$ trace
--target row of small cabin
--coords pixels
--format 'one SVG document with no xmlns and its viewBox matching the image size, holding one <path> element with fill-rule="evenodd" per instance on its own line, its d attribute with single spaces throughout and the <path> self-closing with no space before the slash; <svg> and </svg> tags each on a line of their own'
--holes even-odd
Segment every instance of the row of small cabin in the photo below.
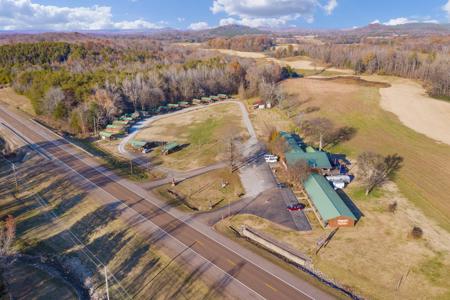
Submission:
<svg viewBox="0 0 450 300">
<path fill-rule="evenodd" d="M 186 101 L 181 101 L 177 103 L 170 103 L 164 106 L 160 106 L 156 109 L 156 113 L 162 113 L 167 112 L 172 110 L 176 110 L 189 107 L 192 103 L 192 105 L 209 104 L 215 102 L 225 100 L 230 98 L 225 94 L 217 94 L 219 95 L 215 95 L 207 97 L 203 97 L 200 99 L 193 99 L 191 103 Z"/>
<path fill-rule="evenodd" d="M 333 168 L 330 162 L 329 156 L 326 152 L 317 150 L 310 146 L 306 145 L 298 135 L 285 132 L 280 132 L 280 136 L 285 139 L 287 146 L 285 153 L 286 163 L 291 166 L 301 160 L 305 161 L 315 172 L 311 174 L 303 184 L 309 202 L 314 212 L 322 227 L 349 227 L 354 226 L 358 218 L 351 208 L 351 200 L 341 191 L 335 190 L 331 184 L 324 176 L 318 173 L 327 172 Z"/>
<path fill-rule="evenodd" d="M 100 137 L 103 139 L 111 139 L 118 135 L 124 134 L 128 129 L 135 121 L 139 119 L 140 115 L 138 112 L 136 112 L 132 114 L 125 114 L 118 118 L 119 119 L 114 120 L 112 124 L 108 124 L 104 130 L 99 133 Z"/>
<path fill-rule="evenodd" d="M 113 123 L 108 125 L 105 129 L 99 133 L 102 139 L 111 139 L 118 135 L 124 134 L 128 129 L 128 127 L 134 123 L 141 115 L 137 112 L 131 114 L 125 114 L 118 118 Z M 153 112 L 157 114 L 189 107 L 191 105 L 207 104 L 223 100 L 230 99 L 226 94 L 219 94 L 208 97 L 203 97 L 200 99 L 193 99 L 192 102 L 185 101 L 181 101 L 177 103 L 170 103 L 164 106 L 160 106 Z"/>
</svg>

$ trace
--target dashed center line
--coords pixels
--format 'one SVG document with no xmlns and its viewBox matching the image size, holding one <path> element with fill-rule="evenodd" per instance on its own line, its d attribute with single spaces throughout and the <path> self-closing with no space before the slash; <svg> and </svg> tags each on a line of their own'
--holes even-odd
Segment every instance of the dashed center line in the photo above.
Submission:
<svg viewBox="0 0 450 300">
<path fill-rule="evenodd" d="M 278 290 L 271 285 L 267 283 L 265 283 L 265 285 L 274 291 L 277 292 Z"/>
<path fill-rule="evenodd" d="M 236 263 L 229 259 L 227 259 L 227 262 L 234 266 L 236 266 Z"/>
</svg>

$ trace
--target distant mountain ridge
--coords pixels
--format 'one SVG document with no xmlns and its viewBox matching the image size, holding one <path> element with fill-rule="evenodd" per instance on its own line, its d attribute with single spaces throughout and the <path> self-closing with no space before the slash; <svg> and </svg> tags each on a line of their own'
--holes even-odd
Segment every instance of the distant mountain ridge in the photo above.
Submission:
<svg viewBox="0 0 450 300">
<path fill-rule="evenodd" d="M 169 40 L 173 39 L 191 41 L 203 41 L 211 38 L 220 37 L 230 37 L 242 35 L 273 35 L 278 36 L 309 35 L 328 36 L 332 35 L 365 36 L 388 36 L 403 35 L 418 36 L 431 34 L 442 35 L 450 35 L 450 23 L 445 24 L 423 23 L 411 23 L 399 25 L 385 25 L 377 23 L 378 24 L 370 24 L 362 27 L 347 29 L 313 29 L 292 27 L 290 28 L 257 28 L 234 24 L 222 26 L 201 30 L 186 30 L 170 28 L 123 30 L 110 29 L 100 30 L 60 31 L 43 31 L 39 30 L 7 31 L 0 31 L 0 39 L 4 39 L 9 36 L 18 35 L 38 35 L 47 38 L 55 39 L 67 37 L 75 34 L 84 35 L 79 37 L 86 38 L 98 36 L 121 36 L 125 35 L 136 36 L 148 36 L 160 39 Z"/>
</svg>

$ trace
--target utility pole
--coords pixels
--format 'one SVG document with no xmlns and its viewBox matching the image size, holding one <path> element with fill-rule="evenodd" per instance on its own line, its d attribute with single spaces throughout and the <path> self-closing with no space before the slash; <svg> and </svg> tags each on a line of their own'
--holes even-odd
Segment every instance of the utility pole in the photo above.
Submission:
<svg viewBox="0 0 450 300">
<path fill-rule="evenodd" d="M 321 152 L 322 150 L 322 133 L 320 133 L 319 149 Z"/>
<path fill-rule="evenodd" d="M 133 161 L 134 160 L 130 159 L 130 168 L 131 176 L 133 173 Z"/>
<path fill-rule="evenodd" d="M 234 139 L 230 138 L 230 169 L 232 173 L 233 171 L 234 157 L 233 140 Z"/>
<path fill-rule="evenodd" d="M 106 294 L 107 300 L 110 300 L 109 293 L 109 288 L 108 279 L 107 268 L 105 265 L 104 268 L 105 281 L 106 289 Z"/>
<path fill-rule="evenodd" d="M 94 126 L 94 133 L 96 137 L 97 135 L 97 131 L 96 118 L 94 114 L 93 118 Z"/>
<path fill-rule="evenodd" d="M 15 182 L 16 192 L 19 192 L 18 182 L 17 177 L 15 165 L 14 163 L 10 163 L 12 164 L 12 170 L 13 168 Z"/>
</svg>

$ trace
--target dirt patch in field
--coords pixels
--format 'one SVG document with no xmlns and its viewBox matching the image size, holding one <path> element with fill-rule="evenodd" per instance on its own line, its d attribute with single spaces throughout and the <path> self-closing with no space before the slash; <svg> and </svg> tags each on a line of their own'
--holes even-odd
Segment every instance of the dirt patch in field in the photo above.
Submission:
<svg viewBox="0 0 450 300">
<path fill-rule="evenodd" d="M 360 86 L 369 87 L 384 88 L 388 88 L 392 85 L 386 82 L 381 82 L 365 80 L 357 76 L 336 76 L 334 77 L 312 78 L 311 79 L 327 81 L 330 81 L 343 84 L 355 84 Z"/>
<path fill-rule="evenodd" d="M 229 55 L 237 56 L 247 58 L 253 58 L 257 59 L 260 58 L 264 58 L 268 57 L 263 53 L 259 52 L 249 52 L 239 51 L 228 49 L 210 49 L 208 50 L 217 51 L 224 54 Z"/>
<path fill-rule="evenodd" d="M 433 139 L 450 145 L 450 103 L 432 98 L 427 95 L 425 89 L 418 83 L 411 80 L 398 78 L 394 79 L 390 78 L 384 78 L 380 76 L 371 76 L 376 80 L 392 81 L 390 88 L 380 90 L 381 99 L 380 103 L 383 109 L 393 113 L 399 118 L 402 123 L 412 129 Z"/>
</svg>

